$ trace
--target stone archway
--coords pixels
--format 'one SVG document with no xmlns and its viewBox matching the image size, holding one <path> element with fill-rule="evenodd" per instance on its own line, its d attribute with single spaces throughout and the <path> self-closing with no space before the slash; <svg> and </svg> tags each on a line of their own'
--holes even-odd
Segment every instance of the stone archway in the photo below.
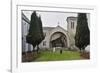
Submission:
<svg viewBox="0 0 100 73">
<path fill-rule="evenodd" d="M 52 34 L 50 38 L 50 46 L 51 48 L 56 47 L 60 47 L 67 48 L 68 46 L 67 40 L 67 36 L 62 32 L 56 32 Z"/>
</svg>

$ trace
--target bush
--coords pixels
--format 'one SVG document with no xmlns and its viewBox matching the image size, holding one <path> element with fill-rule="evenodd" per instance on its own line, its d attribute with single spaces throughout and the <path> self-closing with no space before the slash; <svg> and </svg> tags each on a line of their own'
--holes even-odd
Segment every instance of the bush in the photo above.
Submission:
<svg viewBox="0 0 100 73">
<path fill-rule="evenodd" d="M 37 52 L 27 52 L 27 53 L 22 55 L 22 62 L 30 62 L 36 59 L 37 57 L 38 59 L 38 55 Z"/>
<path fill-rule="evenodd" d="M 86 51 L 82 52 L 81 53 L 80 55 L 84 58 L 87 59 L 90 59 L 90 52 L 84 52 Z"/>
</svg>

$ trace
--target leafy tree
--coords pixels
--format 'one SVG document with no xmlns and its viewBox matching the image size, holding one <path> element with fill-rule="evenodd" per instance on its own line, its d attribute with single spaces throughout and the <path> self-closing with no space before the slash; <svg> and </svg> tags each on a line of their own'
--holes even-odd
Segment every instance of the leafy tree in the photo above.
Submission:
<svg viewBox="0 0 100 73">
<path fill-rule="evenodd" d="M 26 37 L 27 43 L 34 45 L 33 46 L 33 50 L 34 52 L 34 48 L 37 46 L 35 45 L 39 45 L 43 39 L 40 39 L 44 37 L 41 35 L 43 35 L 42 31 L 43 33 L 42 26 L 42 20 L 40 24 L 40 18 L 37 16 L 36 11 L 34 11 L 31 16 L 30 27 L 29 28 L 29 32 L 27 36 Z"/>
<path fill-rule="evenodd" d="M 87 16 L 86 18 L 86 13 L 79 13 L 78 16 L 77 24 L 76 31 L 75 40 L 75 44 L 80 50 L 84 50 L 86 46 L 90 44 L 90 32 L 88 27 Z"/>
</svg>

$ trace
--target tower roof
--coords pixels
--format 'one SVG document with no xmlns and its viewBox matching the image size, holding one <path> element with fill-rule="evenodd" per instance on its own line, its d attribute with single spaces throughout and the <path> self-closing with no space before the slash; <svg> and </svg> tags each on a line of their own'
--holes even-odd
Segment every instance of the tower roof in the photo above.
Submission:
<svg viewBox="0 0 100 73">
<path fill-rule="evenodd" d="M 67 17 L 66 21 L 68 21 L 68 19 L 75 20 L 73 19 L 77 19 L 77 17 L 71 16 L 69 17 Z"/>
</svg>

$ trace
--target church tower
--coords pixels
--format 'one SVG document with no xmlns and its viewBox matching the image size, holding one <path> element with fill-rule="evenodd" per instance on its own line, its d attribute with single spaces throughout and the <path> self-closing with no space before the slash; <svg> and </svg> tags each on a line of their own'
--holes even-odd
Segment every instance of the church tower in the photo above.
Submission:
<svg viewBox="0 0 100 73">
<path fill-rule="evenodd" d="M 67 29 L 70 35 L 73 37 L 75 36 L 77 23 L 77 17 L 67 17 Z"/>
<path fill-rule="evenodd" d="M 70 40 L 70 47 L 71 45 L 70 49 L 74 44 L 75 46 L 75 39 L 74 39 L 76 32 L 77 21 L 77 17 L 70 16 L 69 18 L 68 16 L 66 22 L 67 20 L 67 30 L 69 34 Z M 75 47 L 74 46 L 74 48 L 75 48 Z"/>
</svg>

